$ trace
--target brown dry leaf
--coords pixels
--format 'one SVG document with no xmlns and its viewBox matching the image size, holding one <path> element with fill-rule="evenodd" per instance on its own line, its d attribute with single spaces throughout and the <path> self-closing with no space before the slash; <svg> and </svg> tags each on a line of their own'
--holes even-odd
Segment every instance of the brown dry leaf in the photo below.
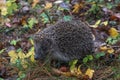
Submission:
<svg viewBox="0 0 120 80">
<path fill-rule="evenodd" d="M 47 1 L 44 8 L 46 9 L 50 9 L 52 7 L 52 3 L 48 2 Z"/>
<path fill-rule="evenodd" d="M 32 7 L 33 9 L 35 7 L 37 3 L 39 3 L 40 0 L 33 0 Z"/>
<path fill-rule="evenodd" d="M 119 33 L 118 32 L 115 28 L 110 28 L 109 31 L 110 36 L 113 37 L 117 37 Z"/>
<path fill-rule="evenodd" d="M 88 75 L 90 79 L 92 79 L 94 71 L 95 70 L 93 70 L 89 68 L 88 68 L 85 74 L 86 75 Z"/>
<path fill-rule="evenodd" d="M 22 25 L 26 25 L 27 24 L 26 17 L 22 17 L 21 21 L 20 21 Z"/>
<path fill-rule="evenodd" d="M 64 75 L 68 77 L 72 76 L 71 72 L 63 72 L 55 68 L 52 68 L 53 72 L 56 74 L 60 75 Z"/>
<path fill-rule="evenodd" d="M 78 13 L 80 9 L 82 9 L 84 7 L 84 3 L 82 1 L 81 3 L 77 3 L 72 7 L 74 8 L 72 12 L 74 13 Z"/>
<path fill-rule="evenodd" d="M 116 15 L 111 15 L 110 18 L 110 20 L 118 20 L 118 17 L 114 16 Z"/>
<path fill-rule="evenodd" d="M 0 9 L 3 9 L 1 8 L 6 7 L 6 0 L 0 0 Z"/>
<path fill-rule="evenodd" d="M 120 2 L 116 7 L 116 9 L 120 11 Z"/>
</svg>

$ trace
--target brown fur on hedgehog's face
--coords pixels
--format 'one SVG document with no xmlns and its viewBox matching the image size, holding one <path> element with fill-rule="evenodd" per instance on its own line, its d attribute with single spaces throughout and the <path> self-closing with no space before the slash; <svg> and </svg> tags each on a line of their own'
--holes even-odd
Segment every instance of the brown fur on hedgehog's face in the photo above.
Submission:
<svg viewBox="0 0 120 80">
<path fill-rule="evenodd" d="M 49 54 L 51 47 L 52 43 L 51 45 L 51 40 L 46 38 L 42 38 L 39 40 L 34 40 L 35 54 L 35 60 L 39 60 L 44 61 L 48 54 Z"/>
</svg>

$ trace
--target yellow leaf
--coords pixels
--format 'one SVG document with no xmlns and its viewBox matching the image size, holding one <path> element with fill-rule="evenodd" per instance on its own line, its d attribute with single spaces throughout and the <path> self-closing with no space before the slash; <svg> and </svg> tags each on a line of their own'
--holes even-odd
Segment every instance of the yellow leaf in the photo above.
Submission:
<svg viewBox="0 0 120 80">
<path fill-rule="evenodd" d="M 71 70 L 70 69 L 71 74 L 76 75 L 77 71 L 77 68 L 76 67 L 74 68 Z"/>
<path fill-rule="evenodd" d="M 18 56 L 20 59 L 25 58 L 25 54 L 21 51 L 18 53 Z"/>
<path fill-rule="evenodd" d="M 18 74 L 19 78 L 24 72 L 23 71 L 19 71 Z"/>
<path fill-rule="evenodd" d="M 83 75 L 81 70 L 80 67 L 80 65 L 77 70 L 77 75 Z"/>
<path fill-rule="evenodd" d="M 30 38 L 30 42 L 33 46 L 34 45 L 34 41 L 31 39 Z"/>
<path fill-rule="evenodd" d="M 12 5 L 11 1 L 7 1 L 7 4 L 6 2 L 7 7 L 10 7 Z"/>
<path fill-rule="evenodd" d="M 1 15 L 5 16 L 5 14 L 6 16 L 8 12 L 7 11 L 7 7 L 3 7 L 1 10 Z"/>
<path fill-rule="evenodd" d="M 31 55 L 30 60 L 33 62 L 35 62 L 34 55 Z"/>
<path fill-rule="evenodd" d="M 11 58 L 10 61 L 12 64 L 15 64 L 17 60 L 17 58 Z"/>
<path fill-rule="evenodd" d="M 108 49 L 107 46 L 102 46 L 101 45 L 100 50 L 105 51 Z"/>
<path fill-rule="evenodd" d="M 98 20 L 94 25 L 90 25 L 92 26 L 90 27 L 97 28 L 101 21 L 102 20 Z"/>
<path fill-rule="evenodd" d="M 34 51 L 34 47 L 32 47 L 30 51 L 27 53 L 25 57 L 27 58 L 31 56 L 32 54 L 34 56 L 35 55 Z"/>
<path fill-rule="evenodd" d="M 31 52 L 28 52 L 25 57 L 26 58 L 30 57 L 32 54 Z"/>
<path fill-rule="evenodd" d="M 33 0 L 32 7 L 33 9 L 35 7 L 37 3 L 39 3 L 40 0 Z"/>
<path fill-rule="evenodd" d="M 93 70 L 89 68 L 88 68 L 85 74 L 86 75 L 88 75 L 90 79 L 92 79 L 94 71 L 95 70 Z"/>
<path fill-rule="evenodd" d="M 73 11 L 71 12 L 75 13 L 78 13 L 80 9 L 81 9 L 85 6 L 83 4 L 85 3 L 82 2 L 80 3 L 76 3 L 73 7 Z"/>
<path fill-rule="evenodd" d="M 111 54 L 114 53 L 114 49 L 111 48 L 106 51 Z"/>
<path fill-rule="evenodd" d="M 45 9 L 50 9 L 52 7 L 52 3 L 48 2 L 46 2 Z"/>
<path fill-rule="evenodd" d="M 15 63 L 18 58 L 18 57 L 17 53 L 13 50 L 12 50 L 8 52 L 8 56 L 9 55 L 11 59 L 10 60 L 11 63 Z"/>
<path fill-rule="evenodd" d="M 63 75 L 68 77 L 72 76 L 70 72 L 62 72 Z"/>
<path fill-rule="evenodd" d="M 113 37 L 117 37 L 118 35 L 118 31 L 114 28 L 110 28 L 109 31 L 110 36 Z"/>
<path fill-rule="evenodd" d="M 26 60 L 22 59 L 21 62 L 22 65 L 24 69 L 28 68 L 28 64 Z"/>
</svg>

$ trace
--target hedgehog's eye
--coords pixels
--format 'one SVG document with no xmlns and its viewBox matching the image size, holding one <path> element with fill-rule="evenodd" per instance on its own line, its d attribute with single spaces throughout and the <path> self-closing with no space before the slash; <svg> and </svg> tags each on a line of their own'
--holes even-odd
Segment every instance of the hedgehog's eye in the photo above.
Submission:
<svg viewBox="0 0 120 80">
<path fill-rule="evenodd" d="M 47 46 L 41 46 L 41 48 L 44 52 L 45 51 L 47 50 Z"/>
</svg>

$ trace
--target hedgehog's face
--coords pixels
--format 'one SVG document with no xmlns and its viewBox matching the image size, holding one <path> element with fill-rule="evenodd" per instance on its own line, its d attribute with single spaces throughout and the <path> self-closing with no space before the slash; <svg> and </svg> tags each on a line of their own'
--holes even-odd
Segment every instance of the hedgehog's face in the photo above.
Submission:
<svg viewBox="0 0 120 80">
<path fill-rule="evenodd" d="M 43 38 L 39 40 L 37 39 L 38 40 L 34 40 L 35 54 L 35 60 L 39 60 L 44 61 L 47 56 L 50 52 L 51 48 L 51 40 L 49 39 Z"/>
</svg>

